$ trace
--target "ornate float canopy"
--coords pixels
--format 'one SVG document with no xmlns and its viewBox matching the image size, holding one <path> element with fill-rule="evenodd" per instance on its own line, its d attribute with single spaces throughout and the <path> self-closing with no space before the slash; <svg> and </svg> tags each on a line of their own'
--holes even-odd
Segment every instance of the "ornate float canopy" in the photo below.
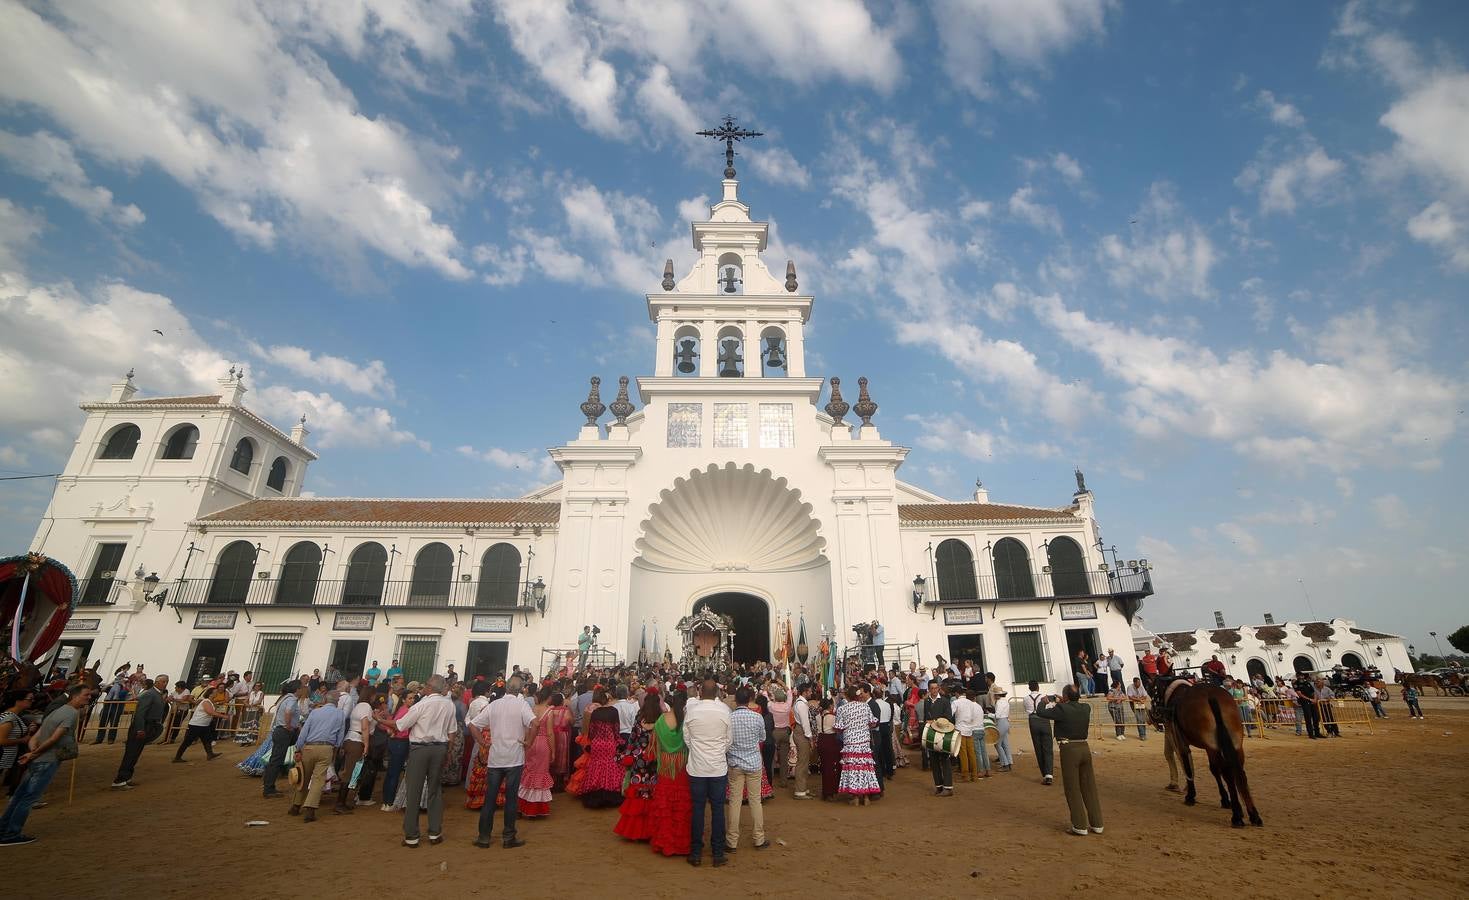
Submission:
<svg viewBox="0 0 1469 900">
<path fill-rule="evenodd" d="M 728 668 L 732 656 L 733 640 L 735 636 L 732 617 L 713 612 L 706 603 L 700 606 L 694 613 L 679 620 L 676 627 L 683 637 L 683 656 L 681 664 L 686 670 L 697 671 L 722 670 Z"/>
<path fill-rule="evenodd" d="M 0 625 L 3 629 L 3 647 L 0 656 L 30 663 L 40 660 L 57 642 L 71 615 L 77 588 L 76 578 L 64 564 L 36 553 L 0 559 Z"/>
</svg>

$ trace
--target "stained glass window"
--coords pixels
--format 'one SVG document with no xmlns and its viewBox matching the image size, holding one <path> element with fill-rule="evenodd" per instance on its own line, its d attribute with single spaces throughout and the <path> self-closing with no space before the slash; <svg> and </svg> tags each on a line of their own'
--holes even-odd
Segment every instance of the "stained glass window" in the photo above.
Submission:
<svg viewBox="0 0 1469 900">
<path fill-rule="evenodd" d="M 746 448 L 748 444 L 748 403 L 715 403 L 714 408 L 713 428 L 714 432 L 714 448 Z"/>
<path fill-rule="evenodd" d="M 668 407 L 667 446 L 671 448 L 697 448 L 701 446 L 701 433 L 702 403 L 670 403 Z"/>
<path fill-rule="evenodd" d="M 775 403 L 761 403 L 760 408 L 760 431 L 759 446 L 763 449 L 789 448 L 793 446 L 794 438 L 793 404 Z"/>
</svg>

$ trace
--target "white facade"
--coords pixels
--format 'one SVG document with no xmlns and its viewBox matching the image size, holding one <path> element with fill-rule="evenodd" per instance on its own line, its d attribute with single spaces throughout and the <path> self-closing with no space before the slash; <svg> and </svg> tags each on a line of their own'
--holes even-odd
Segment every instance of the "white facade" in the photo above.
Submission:
<svg viewBox="0 0 1469 900">
<path fill-rule="evenodd" d="M 196 677 L 215 669 L 293 671 L 405 659 L 405 667 L 493 671 L 514 664 L 539 670 L 589 623 L 601 627 L 600 646 L 625 659 L 636 658 L 642 640 L 678 647 L 674 624 L 708 598 L 735 618 L 747 658 L 766 658 L 780 619 L 804 620 L 813 651 L 825 629 L 849 647 L 855 622 L 883 622 L 889 661 L 973 656 L 1001 680 L 1069 681 L 1074 649 L 1126 651 L 1132 642 L 1128 616 L 1151 590 L 1146 561 L 1104 560 L 1090 492 L 1081 483 L 1069 502 L 1052 508 L 992 504 L 981 487 L 969 501 L 947 502 L 896 477 L 909 451 L 882 438 L 866 402 L 856 402 L 859 424 L 843 421 L 846 403 L 819 405 L 827 383 L 805 371 L 804 335 L 814 298 L 799 293 L 793 266 L 778 280 L 764 264 L 767 224 L 753 220 L 729 178 L 707 221 L 691 223 L 698 261 L 680 281 L 669 273 L 645 302 L 657 336 L 652 372 L 628 386 L 642 408 L 611 402 L 613 422 L 584 424 L 573 440 L 549 451 L 562 480 L 518 500 L 375 500 L 299 498 L 308 462 L 304 422 L 288 437 L 243 407 L 242 377 L 222 379 L 220 397 L 134 399 L 131 381 L 116 386 L 108 402 L 84 405 L 88 417 L 33 547 L 70 565 L 90 587 L 66 637 L 71 654 L 114 665 L 144 660 L 150 672 Z M 197 447 L 189 460 L 158 459 L 170 432 L 186 422 L 200 429 Z M 141 430 L 137 450 L 130 459 L 102 459 L 111 433 L 127 423 Z M 144 605 L 139 566 L 169 592 L 160 609 Z M 255 442 L 254 468 L 242 474 L 228 465 L 241 438 Z M 268 469 L 279 457 L 285 481 L 272 488 Z M 603 403 L 589 400 L 582 411 L 596 421 Z M 530 587 L 544 584 L 544 606 L 533 601 Z M 928 594 L 915 604 L 915 578 Z M 854 379 L 841 384 L 852 402 Z"/>
<path fill-rule="evenodd" d="M 1215 655 L 1225 663 L 1231 676 L 1247 681 L 1255 673 L 1269 678 L 1290 677 L 1297 671 L 1324 671 L 1339 665 L 1348 668 L 1377 667 L 1389 682 L 1396 671 L 1414 672 L 1405 640 L 1401 636 L 1360 628 L 1354 620 L 1334 618 L 1327 622 L 1296 622 L 1217 629 L 1200 629 L 1189 632 L 1150 633 L 1139 616 L 1134 622 L 1134 652 L 1140 657 L 1155 640 L 1173 648 L 1178 666 L 1185 668 L 1198 667 Z"/>
</svg>

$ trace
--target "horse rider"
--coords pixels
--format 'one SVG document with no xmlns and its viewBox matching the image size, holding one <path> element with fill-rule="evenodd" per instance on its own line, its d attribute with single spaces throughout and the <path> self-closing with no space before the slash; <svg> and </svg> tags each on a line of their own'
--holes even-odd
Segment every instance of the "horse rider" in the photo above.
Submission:
<svg viewBox="0 0 1469 900">
<path fill-rule="evenodd" d="M 1227 673 L 1226 665 L 1215 654 L 1211 656 L 1210 660 L 1201 667 L 1204 680 L 1208 683 L 1217 686 L 1222 685 Z"/>
</svg>

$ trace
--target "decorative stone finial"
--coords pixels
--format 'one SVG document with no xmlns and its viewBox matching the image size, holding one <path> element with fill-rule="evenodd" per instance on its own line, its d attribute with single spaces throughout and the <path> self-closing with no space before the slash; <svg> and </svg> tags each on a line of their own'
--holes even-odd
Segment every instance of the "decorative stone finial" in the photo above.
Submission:
<svg viewBox="0 0 1469 900">
<path fill-rule="evenodd" d="M 235 365 L 231 365 L 229 369 L 228 376 L 232 381 L 235 377 L 236 369 Z"/>
<path fill-rule="evenodd" d="M 590 388 L 587 400 L 580 405 L 580 410 L 587 418 L 586 425 L 595 426 L 599 417 L 606 411 L 605 405 L 601 403 L 599 389 L 600 377 L 592 376 L 590 380 Z"/>
<path fill-rule="evenodd" d="M 785 287 L 788 292 L 795 293 L 798 288 L 798 284 L 795 266 L 793 260 L 788 260 L 786 268 Z"/>
<path fill-rule="evenodd" d="M 307 421 L 307 417 L 305 414 L 301 414 L 299 421 L 299 424 L 306 425 Z"/>
<path fill-rule="evenodd" d="M 135 368 L 130 367 L 130 368 L 126 374 L 126 380 L 130 381 L 134 378 L 135 374 Z"/>
<path fill-rule="evenodd" d="M 825 410 L 833 419 L 836 425 L 843 424 L 843 418 L 851 407 L 842 398 L 839 387 L 840 379 L 833 376 L 830 380 L 831 386 L 831 393 L 829 401 L 825 406 Z"/>
<path fill-rule="evenodd" d="M 859 376 L 859 398 L 852 410 L 861 418 L 863 427 L 871 426 L 871 418 L 878 411 L 878 406 L 870 397 L 868 391 L 868 378 Z"/>
<path fill-rule="evenodd" d="M 666 291 L 672 291 L 675 287 L 673 259 L 666 259 L 661 286 Z"/>
<path fill-rule="evenodd" d="M 619 377 L 619 389 L 616 397 L 609 408 L 616 417 L 618 426 L 626 425 L 626 418 L 636 409 L 629 399 L 628 390 L 629 379 L 626 375 Z"/>
</svg>

